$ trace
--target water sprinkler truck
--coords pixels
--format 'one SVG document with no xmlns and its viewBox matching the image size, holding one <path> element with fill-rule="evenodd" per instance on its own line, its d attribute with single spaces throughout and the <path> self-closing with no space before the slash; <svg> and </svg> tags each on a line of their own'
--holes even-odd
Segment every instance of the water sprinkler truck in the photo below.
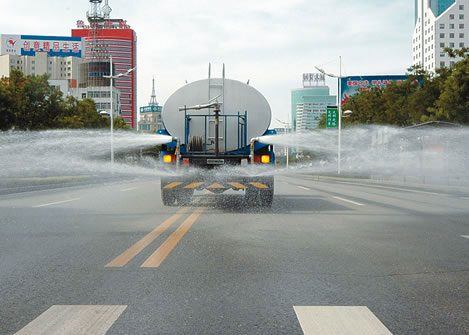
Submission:
<svg viewBox="0 0 469 335">
<path fill-rule="evenodd" d="M 215 194 L 220 194 L 229 190 L 244 192 L 247 204 L 251 206 L 271 207 L 274 193 L 274 175 L 268 172 L 275 166 L 275 157 L 272 145 L 259 143 L 258 138 L 267 135 L 274 135 L 276 131 L 268 129 L 271 121 L 271 110 L 267 101 L 261 93 L 248 84 L 225 78 L 224 69 L 222 78 L 211 78 L 209 69 L 209 78 L 186 84 L 171 95 L 163 107 L 162 118 L 165 128 L 158 130 L 158 134 L 171 136 L 173 141 L 163 145 L 160 157 L 162 164 L 167 168 L 177 172 L 172 176 L 161 177 L 161 192 L 163 204 L 169 206 L 176 204 L 184 205 L 190 202 L 195 190 L 206 190 Z"/>
</svg>

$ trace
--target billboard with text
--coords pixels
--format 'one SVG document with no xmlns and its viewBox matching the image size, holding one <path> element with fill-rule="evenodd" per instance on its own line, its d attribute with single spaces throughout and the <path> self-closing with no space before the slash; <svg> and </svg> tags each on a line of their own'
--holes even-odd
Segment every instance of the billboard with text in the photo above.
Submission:
<svg viewBox="0 0 469 335">
<path fill-rule="evenodd" d="M 342 103 L 344 103 L 352 96 L 363 91 L 369 90 L 374 87 L 381 87 L 383 88 L 393 82 L 401 83 L 409 77 L 405 75 L 379 75 L 377 76 L 357 76 L 345 77 L 341 79 L 341 93 Z"/>
<path fill-rule="evenodd" d="M 7 55 L 5 54 L 20 56 L 35 56 L 37 52 L 47 52 L 49 56 L 56 57 L 66 57 L 71 56 L 78 57 L 82 56 L 83 45 L 81 37 L 42 36 L 30 35 L 11 35 L 1 34 L 1 41 L 0 54 Z"/>
</svg>

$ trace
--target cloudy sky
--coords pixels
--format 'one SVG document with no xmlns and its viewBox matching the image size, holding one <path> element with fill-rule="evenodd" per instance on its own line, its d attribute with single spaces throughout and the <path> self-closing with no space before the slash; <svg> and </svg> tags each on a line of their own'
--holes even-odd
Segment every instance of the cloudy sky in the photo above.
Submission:
<svg viewBox="0 0 469 335">
<path fill-rule="evenodd" d="M 314 66 L 319 66 L 332 73 L 339 73 L 339 56 L 343 56 L 343 75 L 403 74 L 411 63 L 411 43 L 414 20 L 413 1 L 405 0 L 228 0 L 132 0 L 108 0 L 112 9 L 111 18 L 125 18 L 138 35 L 138 106 L 146 105 L 150 99 L 152 75 L 157 79 L 157 99 L 162 105 L 170 95 L 187 81 L 193 81 L 207 77 L 208 63 L 212 62 L 212 73 L 221 75 L 222 64 L 226 63 L 226 74 L 228 78 L 246 81 L 263 93 L 271 105 L 273 114 L 272 126 L 279 126 L 275 119 L 288 120 L 290 105 L 290 90 L 302 86 L 302 73 L 315 71 Z M 1 0 L 0 33 L 9 34 L 28 34 L 70 36 L 77 20 L 86 18 L 86 12 L 89 8 L 89 0 L 12 1 Z M 327 80 L 333 94 L 337 93 L 337 81 Z"/>
</svg>

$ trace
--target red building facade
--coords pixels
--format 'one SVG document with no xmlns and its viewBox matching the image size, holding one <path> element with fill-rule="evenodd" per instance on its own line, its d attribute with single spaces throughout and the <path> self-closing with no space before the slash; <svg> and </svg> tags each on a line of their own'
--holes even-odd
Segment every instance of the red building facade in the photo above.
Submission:
<svg viewBox="0 0 469 335">
<path fill-rule="evenodd" d="M 136 44 L 137 40 L 135 31 L 130 28 L 124 20 L 116 19 L 108 19 L 100 22 L 93 27 L 85 25 L 83 21 L 77 21 L 77 29 L 72 29 L 72 37 L 83 37 L 85 44 L 85 59 L 89 61 L 99 61 L 108 60 L 111 54 L 116 74 L 124 72 L 137 66 Z M 120 92 L 120 96 L 121 116 L 129 126 L 136 129 L 137 121 L 137 71 L 133 71 L 130 75 L 119 78 L 115 80 L 115 86 Z"/>
</svg>

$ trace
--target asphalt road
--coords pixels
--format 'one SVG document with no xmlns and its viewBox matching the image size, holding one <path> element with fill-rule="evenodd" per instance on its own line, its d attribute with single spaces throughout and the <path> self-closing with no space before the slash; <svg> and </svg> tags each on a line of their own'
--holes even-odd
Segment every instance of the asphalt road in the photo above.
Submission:
<svg viewBox="0 0 469 335">
<path fill-rule="evenodd" d="M 274 205 L 271 209 L 247 208 L 240 192 L 217 196 L 199 192 L 187 208 L 162 207 L 158 180 L 147 179 L 0 195 L 0 334 L 41 334 L 66 333 L 125 334 L 304 334 L 366 334 L 469 334 L 469 191 L 440 188 L 424 188 L 362 181 L 320 180 L 305 176 L 276 177 Z"/>
</svg>

